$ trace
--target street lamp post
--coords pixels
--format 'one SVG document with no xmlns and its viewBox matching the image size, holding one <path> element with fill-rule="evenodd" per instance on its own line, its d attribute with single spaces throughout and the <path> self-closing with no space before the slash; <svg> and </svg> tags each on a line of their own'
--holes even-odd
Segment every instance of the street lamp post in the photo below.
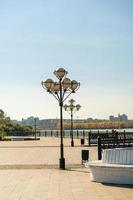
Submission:
<svg viewBox="0 0 133 200">
<path fill-rule="evenodd" d="M 58 82 L 54 82 L 52 79 L 47 79 L 46 81 L 42 81 L 41 84 L 44 89 L 48 92 L 53 95 L 55 99 L 59 102 L 60 110 L 60 154 L 59 165 L 60 169 L 65 169 L 65 162 L 64 153 L 63 136 L 63 104 L 66 99 L 71 95 L 69 94 L 75 93 L 78 89 L 80 85 L 80 83 L 74 80 L 71 81 L 68 77 L 67 79 L 66 76 L 68 73 L 68 72 L 64 70 L 66 69 L 60 68 L 59 69 L 54 71 L 54 75 L 58 78 Z"/>
<path fill-rule="evenodd" d="M 34 125 L 35 137 L 36 140 L 36 132 L 37 120 L 38 118 L 35 117 L 34 120 L 35 124 Z"/>
<path fill-rule="evenodd" d="M 76 105 L 74 105 L 75 101 L 75 100 L 73 99 L 69 100 L 70 105 L 69 103 L 68 106 L 66 103 L 64 106 L 65 111 L 67 111 L 71 116 L 71 146 L 74 147 L 73 132 L 73 115 L 78 111 L 80 111 L 78 110 L 82 107 L 78 104 Z"/>
</svg>

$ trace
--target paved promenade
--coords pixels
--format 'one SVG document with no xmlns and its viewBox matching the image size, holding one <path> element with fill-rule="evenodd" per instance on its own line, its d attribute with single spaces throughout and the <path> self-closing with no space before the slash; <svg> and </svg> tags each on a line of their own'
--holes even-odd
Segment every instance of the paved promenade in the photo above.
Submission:
<svg viewBox="0 0 133 200">
<path fill-rule="evenodd" d="M 94 160 L 97 159 L 97 152 L 96 148 L 92 147 L 80 147 L 80 140 L 75 140 L 75 147 L 70 147 L 70 139 L 65 139 L 64 142 L 65 146 L 64 149 L 66 165 L 66 170 L 59 170 L 58 165 L 60 154 L 60 150 L 59 146 L 60 142 L 59 138 L 41 138 L 41 141 L 24 141 L 0 142 L 0 200 L 87 200 L 133 200 L 133 187 L 125 186 L 118 186 L 96 183 L 90 181 L 89 170 L 85 168 L 81 165 L 81 149 L 89 149 L 90 155 L 90 160 Z"/>
</svg>

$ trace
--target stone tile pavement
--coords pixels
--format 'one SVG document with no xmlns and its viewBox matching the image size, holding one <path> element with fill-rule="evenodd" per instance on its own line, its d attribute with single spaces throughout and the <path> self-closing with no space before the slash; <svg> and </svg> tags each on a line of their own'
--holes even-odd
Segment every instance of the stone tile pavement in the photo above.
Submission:
<svg viewBox="0 0 133 200">
<path fill-rule="evenodd" d="M 59 144 L 60 142 L 58 138 L 43 138 L 39 141 L 26 141 L 0 142 L 0 166 L 5 165 L 13 166 L 13 169 L 8 169 L 8 170 L 4 168 L 0 170 L 0 200 L 87 200 L 127 200 L 125 199 L 132 200 L 133 198 L 133 186 L 120 186 L 91 182 L 89 176 L 89 170 L 81 166 L 81 150 L 83 147 L 80 147 L 80 140 L 75 140 L 76 147 L 70 147 L 70 139 L 64 139 L 65 149 L 65 157 L 67 169 L 65 170 L 59 170 L 57 167 L 60 154 L 59 149 Z M 90 154 L 90 160 L 96 159 L 96 148 L 92 147 L 89 148 Z M 45 166 L 47 167 L 39 169 L 38 165 Z M 17 165 L 24 166 L 20 169 L 17 169 Z M 24 165 L 30 166 L 29 169 L 25 169 Z M 32 169 L 32 165 L 36 165 L 36 169 Z M 84 147 L 86 150 L 89 147 Z"/>
<path fill-rule="evenodd" d="M 41 138 L 41 140 L 39 141 L 10 141 L 6 142 L 4 141 L 0 142 L 0 167 L 7 165 L 46 165 L 44 166 L 51 165 L 58 165 L 60 154 L 60 146 L 59 148 L 60 143 L 60 139 L 58 138 Z M 66 163 L 66 165 L 80 165 L 81 163 L 81 149 L 89 149 L 88 147 L 81 147 L 80 144 L 80 140 L 75 139 L 75 147 L 70 147 L 70 139 L 65 139 L 64 142 L 64 155 Z M 94 148 L 90 148 L 90 155 L 90 159 L 96 159 L 96 149 Z"/>
</svg>

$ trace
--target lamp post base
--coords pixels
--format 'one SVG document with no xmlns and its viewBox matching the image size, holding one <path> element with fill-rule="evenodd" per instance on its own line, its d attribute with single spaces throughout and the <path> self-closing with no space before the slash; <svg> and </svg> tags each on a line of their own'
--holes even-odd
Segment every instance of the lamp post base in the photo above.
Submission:
<svg viewBox="0 0 133 200">
<path fill-rule="evenodd" d="M 75 141 L 71 140 L 71 147 L 74 147 L 74 142 Z"/>
<path fill-rule="evenodd" d="M 65 170 L 65 158 L 60 158 L 59 161 L 59 168 Z"/>
</svg>

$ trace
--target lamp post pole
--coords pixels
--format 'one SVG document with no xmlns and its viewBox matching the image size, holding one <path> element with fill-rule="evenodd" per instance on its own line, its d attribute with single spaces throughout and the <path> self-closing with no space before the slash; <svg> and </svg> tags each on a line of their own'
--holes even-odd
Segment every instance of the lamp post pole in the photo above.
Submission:
<svg viewBox="0 0 133 200">
<path fill-rule="evenodd" d="M 71 137 L 71 147 L 74 147 L 73 132 L 73 115 L 78 111 L 80 111 L 78 110 L 82 107 L 78 104 L 76 105 L 74 105 L 75 100 L 73 99 L 69 100 L 69 102 L 71 104 L 65 104 L 64 107 L 65 111 L 67 111 L 71 116 L 71 129 L 70 133 Z"/>
<path fill-rule="evenodd" d="M 37 123 L 36 125 L 37 119 L 38 118 L 34 118 L 35 124 L 34 130 L 35 132 L 35 140 L 36 138 L 36 127 Z"/>
<path fill-rule="evenodd" d="M 60 68 L 58 70 L 54 71 L 54 75 L 58 78 L 58 82 L 55 82 L 51 79 L 47 79 L 46 81 L 42 81 L 41 84 L 44 89 L 48 92 L 53 95 L 55 99 L 59 102 L 60 112 L 60 151 L 59 168 L 61 169 L 65 169 L 65 162 L 64 153 L 63 136 L 63 103 L 71 94 L 76 92 L 79 88 L 80 87 L 80 83 L 74 80 L 71 81 L 68 77 L 67 79 L 66 76 L 68 73 L 68 72 L 64 70 L 66 69 Z"/>
<path fill-rule="evenodd" d="M 71 107 L 71 146 L 73 147 L 74 146 L 73 133 L 73 109 Z"/>
<path fill-rule="evenodd" d="M 60 156 L 59 165 L 61 169 L 65 169 L 65 165 L 64 152 L 63 137 L 63 108 L 62 110 L 63 106 L 63 102 L 62 91 L 61 78 L 59 82 L 60 86 L 60 104 L 59 102 L 60 106 Z"/>
</svg>

